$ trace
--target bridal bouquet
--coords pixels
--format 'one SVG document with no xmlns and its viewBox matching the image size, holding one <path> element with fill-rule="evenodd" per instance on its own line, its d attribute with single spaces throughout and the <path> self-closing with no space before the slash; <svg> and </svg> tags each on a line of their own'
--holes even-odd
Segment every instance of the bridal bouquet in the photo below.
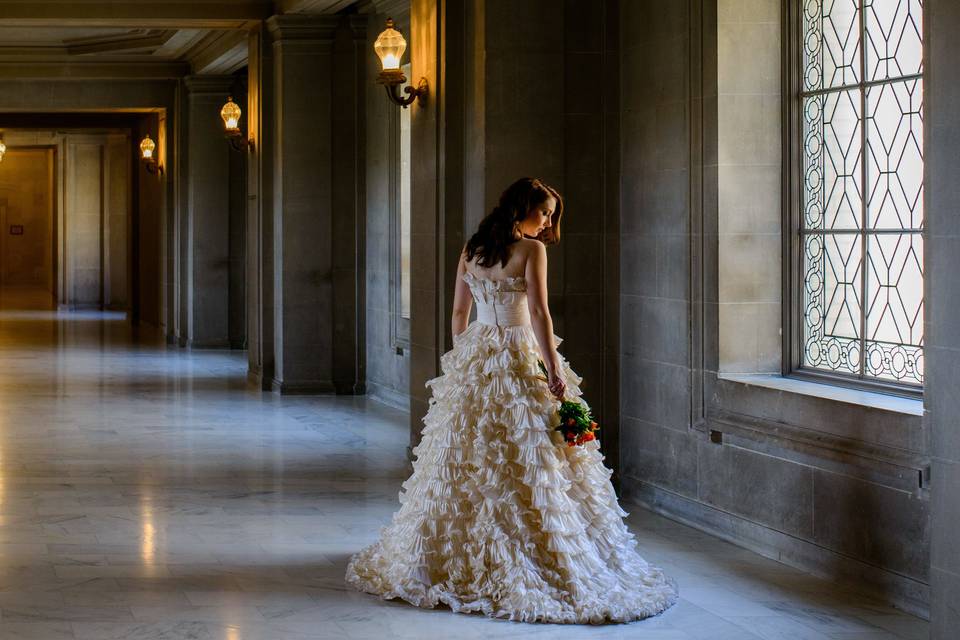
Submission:
<svg viewBox="0 0 960 640">
<path fill-rule="evenodd" d="M 589 409 L 583 403 L 562 399 L 559 409 L 560 424 L 554 429 L 562 433 L 568 446 L 582 445 L 586 442 L 596 439 L 595 432 L 599 430 L 598 424 L 592 420 Z M 548 380 L 548 375 L 542 360 L 538 360 L 538 365 L 543 374 L 542 380 Z"/>
</svg>

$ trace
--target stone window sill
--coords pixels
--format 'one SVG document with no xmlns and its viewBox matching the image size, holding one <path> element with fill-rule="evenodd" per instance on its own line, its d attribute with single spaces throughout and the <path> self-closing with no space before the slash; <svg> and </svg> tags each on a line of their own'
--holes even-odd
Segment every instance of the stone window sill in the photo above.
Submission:
<svg viewBox="0 0 960 640">
<path fill-rule="evenodd" d="M 923 416 L 923 401 L 901 397 L 798 379 L 775 374 L 748 374 L 720 373 L 717 378 L 744 384 L 833 400 L 888 411 L 917 416 Z"/>
</svg>

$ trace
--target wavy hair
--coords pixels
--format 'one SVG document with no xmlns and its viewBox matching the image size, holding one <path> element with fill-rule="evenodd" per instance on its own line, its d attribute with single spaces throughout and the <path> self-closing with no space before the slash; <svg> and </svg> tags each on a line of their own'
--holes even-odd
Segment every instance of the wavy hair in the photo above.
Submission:
<svg viewBox="0 0 960 640">
<path fill-rule="evenodd" d="M 468 241 L 465 248 L 467 261 L 478 255 L 477 263 L 480 267 L 489 268 L 498 263 L 505 267 L 509 257 L 509 246 L 517 240 L 514 236 L 515 229 L 533 208 L 541 204 L 551 197 L 555 199 L 556 205 L 551 218 L 551 226 L 541 231 L 537 238 L 545 244 L 557 244 L 560 239 L 560 223 L 563 211 L 563 201 L 560 195 L 555 189 L 536 178 L 520 178 L 508 187 L 501 195 L 498 203 L 493 209 L 480 223 L 477 230 Z"/>
</svg>

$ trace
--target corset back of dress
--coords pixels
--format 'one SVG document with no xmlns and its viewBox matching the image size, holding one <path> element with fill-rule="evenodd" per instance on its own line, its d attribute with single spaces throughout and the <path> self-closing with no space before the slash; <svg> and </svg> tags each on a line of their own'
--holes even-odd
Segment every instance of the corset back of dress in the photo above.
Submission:
<svg viewBox="0 0 960 640">
<path fill-rule="evenodd" d="M 530 318 L 527 304 L 526 283 L 524 277 L 509 277 L 501 279 L 493 279 L 477 276 L 467 271 L 463 278 L 468 284 L 477 307 L 477 322 L 504 327 L 513 326 L 530 325 Z"/>
</svg>

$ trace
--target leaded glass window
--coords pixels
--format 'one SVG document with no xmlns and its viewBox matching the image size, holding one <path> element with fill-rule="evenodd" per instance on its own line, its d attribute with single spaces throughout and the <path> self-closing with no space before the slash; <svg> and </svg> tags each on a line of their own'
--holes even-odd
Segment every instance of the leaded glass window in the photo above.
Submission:
<svg viewBox="0 0 960 640">
<path fill-rule="evenodd" d="M 858 378 L 917 387 L 923 385 L 923 165 L 922 0 L 800 0 L 800 74 L 801 168 L 799 248 L 800 260 L 800 367 Z"/>
</svg>

